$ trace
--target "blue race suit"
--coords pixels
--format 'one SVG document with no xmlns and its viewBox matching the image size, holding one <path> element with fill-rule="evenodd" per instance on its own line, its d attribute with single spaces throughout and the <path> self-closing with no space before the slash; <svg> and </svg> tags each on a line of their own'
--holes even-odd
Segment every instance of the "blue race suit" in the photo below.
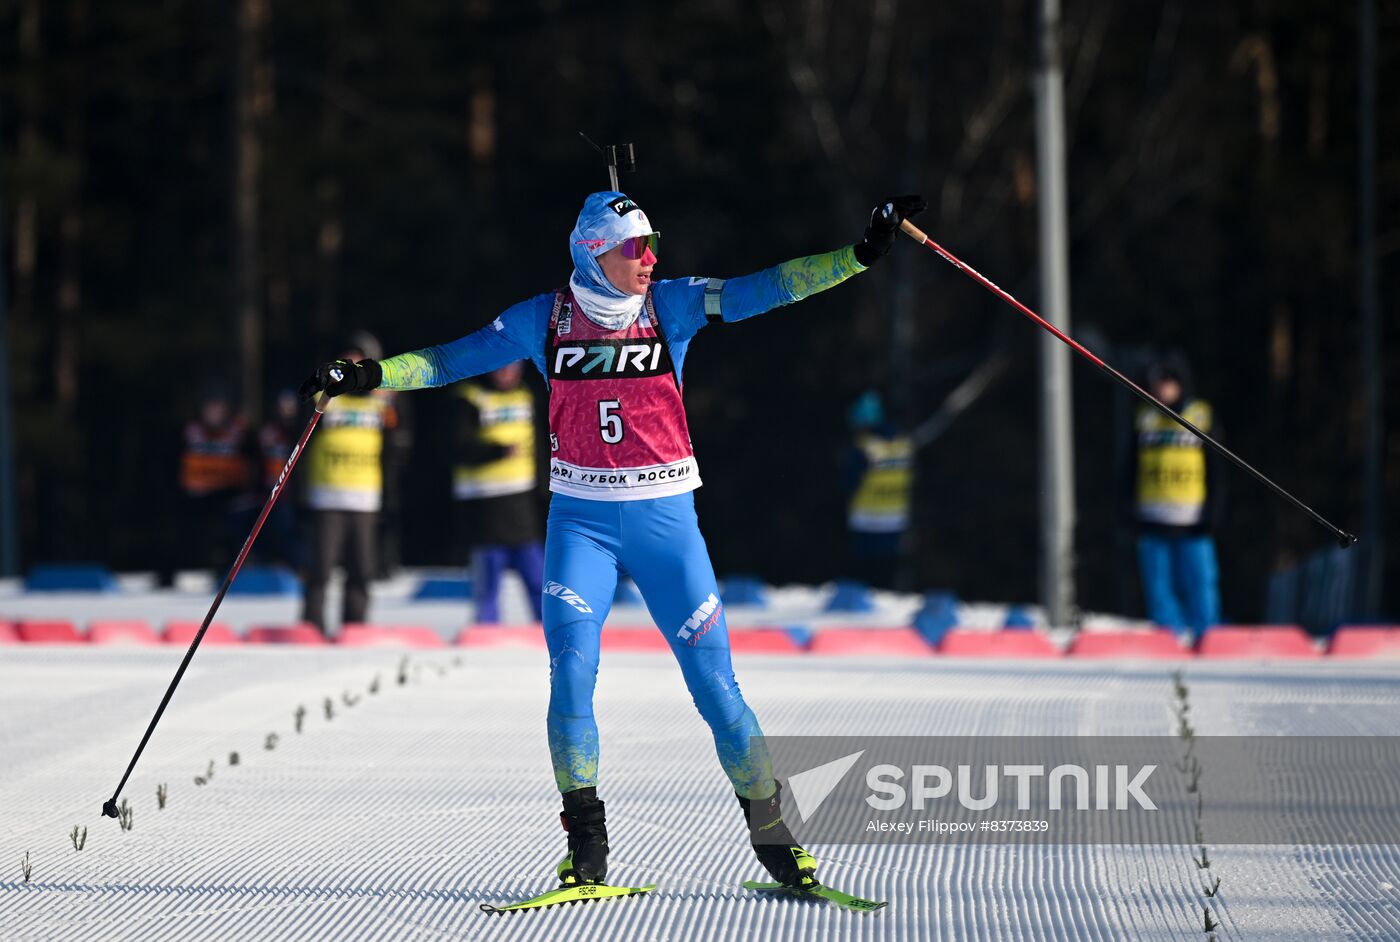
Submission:
<svg viewBox="0 0 1400 942">
<path fill-rule="evenodd" d="M 692 492 L 665 497 L 618 501 L 591 500 L 557 493 L 552 497 L 547 530 L 543 621 L 551 662 L 551 692 L 547 729 L 556 782 L 562 793 L 597 784 L 599 747 L 592 703 L 599 653 L 599 636 L 621 572 L 629 572 L 670 645 L 699 712 L 712 730 L 719 759 L 737 794 L 747 798 L 765 798 L 775 792 L 772 769 L 758 723 L 739 691 L 731 667 L 727 628 L 713 570 L 696 520 Z M 661 281 L 652 286 L 652 301 L 679 384 L 689 340 L 708 322 L 736 322 L 829 288 L 863 270 L 849 246 L 835 252 L 793 260 L 750 275 L 728 280 L 695 278 Z M 490 371 L 520 358 L 530 359 L 548 380 L 545 343 L 556 295 L 547 292 L 510 307 L 486 327 L 450 343 L 392 357 L 381 364 L 384 388 L 411 389 L 438 386 Z"/>
</svg>

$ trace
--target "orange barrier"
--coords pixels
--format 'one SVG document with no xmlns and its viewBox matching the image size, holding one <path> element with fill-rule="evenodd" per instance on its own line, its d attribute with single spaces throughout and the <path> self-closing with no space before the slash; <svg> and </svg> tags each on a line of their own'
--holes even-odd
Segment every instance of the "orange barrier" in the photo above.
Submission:
<svg viewBox="0 0 1400 942">
<path fill-rule="evenodd" d="M 1313 659 L 1321 656 L 1308 635 L 1299 626 L 1231 626 L 1214 626 L 1207 630 L 1198 643 L 1197 652 L 1202 659 Z"/>
<path fill-rule="evenodd" d="M 1066 652 L 1067 656 L 1089 659 L 1153 659 L 1174 660 L 1193 657 L 1193 652 L 1182 644 L 1171 631 L 1163 629 L 1125 630 L 1081 631 L 1072 640 Z"/>
<path fill-rule="evenodd" d="M 815 654 L 860 655 L 888 655 L 926 657 L 932 653 L 932 649 L 913 628 L 825 628 L 815 631 L 809 652 Z"/>
<path fill-rule="evenodd" d="M 494 625 L 477 625 L 466 628 L 458 636 L 455 643 L 459 646 L 489 648 L 521 648 L 542 649 L 546 648 L 542 626 L 538 624 L 516 626 Z"/>
<path fill-rule="evenodd" d="M 779 627 L 763 627 L 737 628 L 730 626 L 729 633 L 731 651 L 738 653 L 773 654 L 803 654 L 804 649 L 787 629 Z"/>
<path fill-rule="evenodd" d="M 604 625 L 600 639 L 600 649 L 605 650 L 670 652 L 670 645 L 659 629 L 652 626 L 630 627 L 613 627 Z"/>
<path fill-rule="evenodd" d="M 175 620 L 166 623 L 161 639 L 168 644 L 190 645 L 193 641 L 202 622 L 184 620 Z M 202 640 L 201 645 L 235 645 L 242 643 L 242 638 L 227 625 L 219 622 L 211 622 Z"/>
<path fill-rule="evenodd" d="M 289 626 L 259 626 L 251 628 L 244 639 L 248 643 L 263 643 L 305 645 L 322 645 L 328 643 L 326 638 L 312 625 L 303 623 Z"/>
<path fill-rule="evenodd" d="M 17 624 L 17 633 L 20 641 L 28 643 L 51 644 L 69 644 L 84 643 L 86 639 L 71 622 L 63 620 L 39 620 L 20 620 Z"/>
<path fill-rule="evenodd" d="M 345 624 L 335 642 L 343 646 L 403 646 L 417 648 L 437 648 L 446 646 L 445 640 L 431 628 L 423 625 L 395 625 Z"/>
<path fill-rule="evenodd" d="M 984 631 L 965 629 L 953 629 L 944 635 L 937 648 L 938 653 L 945 656 L 991 658 L 1034 658 L 1043 659 L 1060 657 L 1060 652 L 1049 638 L 1035 631 L 1022 629 Z"/>
<path fill-rule="evenodd" d="M 88 623 L 88 639 L 90 643 L 99 644 L 138 645 L 153 645 L 159 643 L 156 634 L 146 622 L 135 620 L 105 620 Z"/>
<path fill-rule="evenodd" d="M 1400 626 L 1342 626 L 1336 629 L 1329 642 L 1327 652 L 1329 656 L 1340 658 L 1400 658 Z"/>
</svg>

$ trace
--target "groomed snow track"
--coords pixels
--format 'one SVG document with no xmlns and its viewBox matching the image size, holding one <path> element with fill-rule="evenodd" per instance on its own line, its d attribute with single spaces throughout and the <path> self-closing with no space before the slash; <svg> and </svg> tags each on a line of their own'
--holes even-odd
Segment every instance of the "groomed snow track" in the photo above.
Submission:
<svg viewBox="0 0 1400 942">
<path fill-rule="evenodd" d="M 891 901 L 880 913 L 858 914 L 750 894 L 738 883 L 761 875 L 744 840 L 740 813 L 714 758 L 708 736 L 666 654 L 605 655 L 597 694 L 615 880 L 660 884 L 649 896 L 494 917 L 477 905 L 516 899 L 546 890 L 563 845 L 543 733 L 548 678 L 545 654 L 531 651 L 247 648 L 201 650 L 124 793 L 135 809 L 131 832 L 99 815 L 182 654 L 181 650 L 28 646 L 5 649 L 0 669 L 0 937 L 6 940 L 437 939 L 690 939 L 1205 940 L 1203 905 L 1211 904 L 1218 940 L 1400 939 L 1400 847 L 1210 846 L 1211 873 L 1222 877 L 1218 896 L 1207 900 L 1195 846 L 813 845 L 825 879 L 848 892 Z M 739 680 L 769 734 L 1171 735 L 1172 664 L 1007 662 L 830 658 L 738 657 Z M 1185 666 L 1195 724 L 1202 735 L 1390 735 L 1400 728 L 1400 664 L 1195 664 Z M 82 852 L 69 843 L 74 824 L 89 830 Z M 156 788 L 168 784 L 168 807 L 157 810 Z M 21 858 L 30 852 L 31 882 L 22 883 Z M 297 706 L 306 707 L 303 733 L 293 731 Z M 196 786 L 213 760 L 214 778 Z"/>
</svg>

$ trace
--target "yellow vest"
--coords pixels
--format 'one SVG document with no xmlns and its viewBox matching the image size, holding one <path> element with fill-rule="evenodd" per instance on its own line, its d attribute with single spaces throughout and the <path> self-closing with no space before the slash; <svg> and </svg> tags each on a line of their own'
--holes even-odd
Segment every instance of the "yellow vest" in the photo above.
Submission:
<svg viewBox="0 0 1400 942">
<path fill-rule="evenodd" d="M 1192 526 L 1201 522 L 1206 498 L 1206 457 L 1203 442 L 1172 419 L 1153 409 L 1144 407 L 1138 411 L 1136 426 L 1138 443 L 1137 514 L 1141 521 L 1176 526 Z M 1202 400 L 1191 400 L 1181 414 L 1204 432 L 1211 432 L 1212 414 L 1210 405 Z"/>
<path fill-rule="evenodd" d="M 308 503 L 313 509 L 375 512 L 381 509 L 383 483 L 382 460 L 384 429 L 393 422 L 392 408 L 382 396 L 348 394 L 331 399 L 309 445 L 307 476 L 309 482 Z"/>
<path fill-rule="evenodd" d="M 848 524 L 852 530 L 870 533 L 896 533 L 907 529 L 909 523 L 913 449 L 910 438 L 903 436 L 888 439 L 874 435 L 863 435 L 857 442 L 867 461 L 866 469 L 849 507 Z"/>
<path fill-rule="evenodd" d="M 513 454 L 483 464 L 459 464 L 454 470 L 454 497 L 462 501 L 527 492 L 536 487 L 534 411 L 533 398 L 526 387 L 503 391 L 467 382 L 458 386 L 459 394 L 477 409 L 479 416 L 478 439 L 483 442 L 503 446 L 517 446 Z"/>
</svg>

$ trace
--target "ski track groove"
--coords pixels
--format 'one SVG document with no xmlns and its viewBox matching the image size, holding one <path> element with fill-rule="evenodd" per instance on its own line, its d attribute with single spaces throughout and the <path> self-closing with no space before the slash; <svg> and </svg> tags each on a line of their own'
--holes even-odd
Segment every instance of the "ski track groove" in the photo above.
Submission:
<svg viewBox="0 0 1400 942">
<path fill-rule="evenodd" d="M 415 666 L 465 662 L 442 677 L 430 666 L 400 688 L 397 650 L 212 649 L 200 652 L 124 793 L 136 808 L 135 829 L 127 834 L 96 813 L 126 762 L 184 649 L 25 648 L 0 660 L 0 800 L 7 812 L 0 838 L 0 939 L 353 939 L 809 939 L 1203 940 L 1202 907 L 1208 903 L 1221 924 L 1216 939 L 1400 939 L 1400 848 L 1393 846 L 1216 846 L 1205 833 L 1213 869 L 1200 871 L 1180 845 L 815 844 L 822 877 L 847 892 L 891 901 L 874 915 L 757 895 L 739 884 L 763 876 L 743 838 L 742 817 L 670 656 L 605 651 L 596 700 L 603 745 L 602 791 L 610 807 L 611 877 L 619 883 L 659 883 L 650 895 L 491 917 L 477 908 L 548 889 L 563 843 L 543 733 L 548 668 L 541 651 L 408 651 Z M 738 660 L 738 679 L 769 734 L 1170 735 L 1171 665 L 749 656 Z M 1203 735 L 1391 735 L 1400 719 L 1400 665 L 1194 664 L 1185 666 L 1194 723 Z M 26 849 L 34 853 L 35 883 L 20 885 L 17 862 Z M 66 835 L 74 822 L 90 828 L 87 849 L 76 853 Z M 1205 899 L 1207 872 L 1223 877 L 1219 897 Z M 158 812 L 153 789 L 169 782 L 170 806 Z M 216 777 L 202 788 L 191 782 L 215 758 Z M 304 733 L 292 729 L 297 703 L 308 708 Z M 323 719 L 321 700 L 335 699 L 335 720 Z M 363 697 L 353 708 L 341 702 L 344 689 Z M 275 730 L 278 749 L 264 751 L 263 738 Z M 381 692 L 366 693 L 377 672 Z"/>
</svg>

